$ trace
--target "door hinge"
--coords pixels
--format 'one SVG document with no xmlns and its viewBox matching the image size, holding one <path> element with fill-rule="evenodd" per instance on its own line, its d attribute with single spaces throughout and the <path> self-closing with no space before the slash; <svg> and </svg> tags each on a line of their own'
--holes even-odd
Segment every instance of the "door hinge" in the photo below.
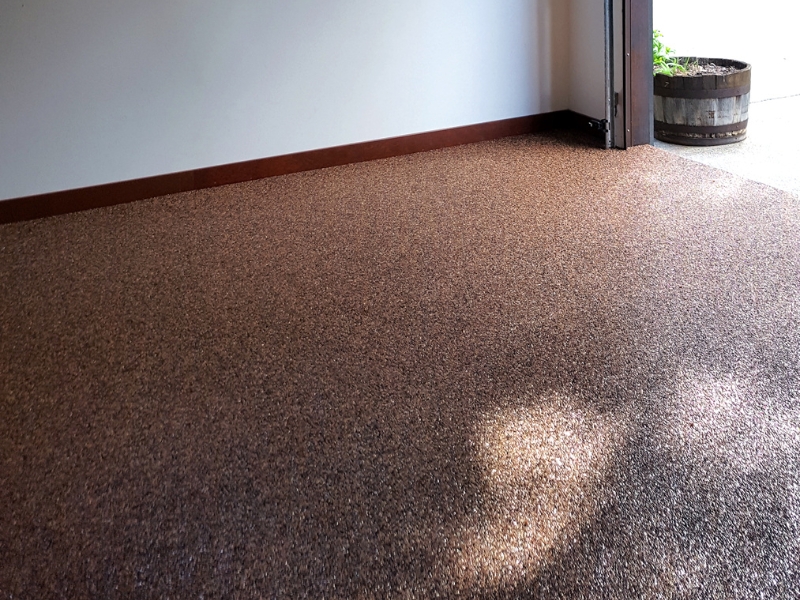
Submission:
<svg viewBox="0 0 800 600">
<path fill-rule="evenodd" d="M 610 132 L 610 126 L 609 121 L 605 119 L 601 120 L 589 119 L 589 128 L 597 130 L 603 133 L 607 133 Z"/>
<path fill-rule="evenodd" d="M 614 117 L 618 117 L 618 110 L 620 102 L 620 93 L 615 91 L 614 96 Z"/>
</svg>

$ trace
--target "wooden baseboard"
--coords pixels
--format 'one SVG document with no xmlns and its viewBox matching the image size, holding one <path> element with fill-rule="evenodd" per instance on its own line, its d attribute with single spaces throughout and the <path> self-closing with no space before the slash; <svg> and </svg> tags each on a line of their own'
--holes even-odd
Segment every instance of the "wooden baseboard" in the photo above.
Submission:
<svg viewBox="0 0 800 600">
<path fill-rule="evenodd" d="M 402 155 L 511 136 L 533 133 L 560 128 L 582 128 L 587 119 L 571 111 L 565 110 L 380 140 L 297 153 L 144 178 L 0 201 L 0 223 L 24 221 L 135 201 L 158 196 L 322 168 Z"/>
</svg>

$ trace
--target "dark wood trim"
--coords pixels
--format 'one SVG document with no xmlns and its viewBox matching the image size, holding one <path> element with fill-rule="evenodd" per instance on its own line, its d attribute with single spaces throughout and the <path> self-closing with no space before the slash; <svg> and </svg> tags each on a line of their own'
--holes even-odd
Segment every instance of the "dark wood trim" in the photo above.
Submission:
<svg viewBox="0 0 800 600">
<path fill-rule="evenodd" d="M 144 178 L 0 201 L 0 223 L 23 221 L 130 202 L 158 196 L 322 168 L 402 155 L 511 136 L 539 132 L 550 129 L 580 126 L 580 120 L 576 114 L 565 110 L 374 141 L 297 153 Z"/>
<path fill-rule="evenodd" d="M 630 113 L 630 145 L 634 146 L 653 143 L 653 87 L 652 54 L 653 10 L 652 0 L 629 0 L 626 22 L 626 38 L 629 42 L 630 60 L 630 86 L 627 91 Z"/>
</svg>

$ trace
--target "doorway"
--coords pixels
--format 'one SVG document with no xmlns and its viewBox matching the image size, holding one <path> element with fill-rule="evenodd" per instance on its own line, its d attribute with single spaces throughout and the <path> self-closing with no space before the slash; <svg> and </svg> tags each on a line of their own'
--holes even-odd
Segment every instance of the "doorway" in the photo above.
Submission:
<svg viewBox="0 0 800 600">
<path fill-rule="evenodd" d="M 746 0 L 709 0 L 699 3 L 694 0 L 653 0 L 653 26 L 663 33 L 665 42 L 681 56 L 698 56 L 710 58 L 730 58 L 752 64 L 752 77 L 747 138 L 741 142 L 723 146 L 702 148 L 654 142 L 656 146 L 673 153 L 800 195 L 800 174 L 796 171 L 800 160 L 800 150 L 786 129 L 793 115 L 800 111 L 800 79 L 793 74 L 792 58 L 796 47 L 796 24 L 800 9 L 784 0 L 762 0 L 755 4 Z"/>
</svg>

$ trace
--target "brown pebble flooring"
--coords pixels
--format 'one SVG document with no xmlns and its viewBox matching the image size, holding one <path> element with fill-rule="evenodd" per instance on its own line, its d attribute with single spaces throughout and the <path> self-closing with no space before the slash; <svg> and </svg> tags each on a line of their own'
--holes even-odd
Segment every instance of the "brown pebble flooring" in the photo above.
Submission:
<svg viewBox="0 0 800 600">
<path fill-rule="evenodd" d="M 0 599 L 97 598 L 800 598 L 800 202 L 790 195 L 649 147 L 604 152 L 565 135 L 519 137 L 199 191 L 0 228 Z"/>
</svg>

